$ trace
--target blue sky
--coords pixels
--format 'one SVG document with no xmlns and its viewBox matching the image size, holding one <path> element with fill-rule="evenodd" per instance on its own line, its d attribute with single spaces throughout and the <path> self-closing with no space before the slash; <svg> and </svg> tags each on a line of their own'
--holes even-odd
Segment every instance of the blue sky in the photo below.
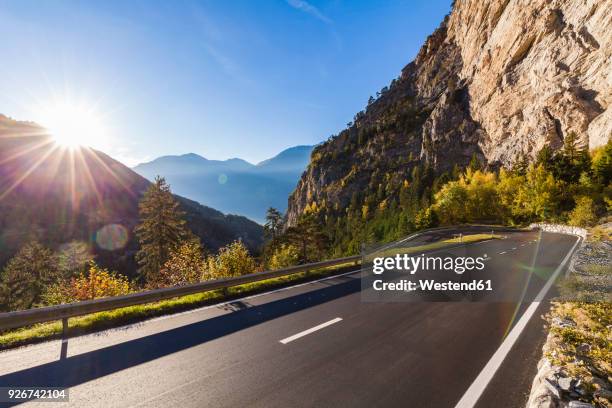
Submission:
<svg viewBox="0 0 612 408">
<path fill-rule="evenodd" d="M 287 147 L 300 144 L 315 144 L 340 131 L 367 102 L 368 97 L 397 77 L 402 67 L 413 59 L 424 40 L 450 10 L 450 0 L 402 1 L 219 0 L 213 1 L 75 1 L 3 0 L 0 4 L 0 56 L 0 112 L 20 120 L 39 120 L 41 107 L 68 99 L 71 104 L 93 106 L 103 124 L 106 137 L 89 143 L 130 165 L 162 155 L 194 152 L 213 159 L 239 157 L 255 162 L 268 158 Z"/>
</svg>

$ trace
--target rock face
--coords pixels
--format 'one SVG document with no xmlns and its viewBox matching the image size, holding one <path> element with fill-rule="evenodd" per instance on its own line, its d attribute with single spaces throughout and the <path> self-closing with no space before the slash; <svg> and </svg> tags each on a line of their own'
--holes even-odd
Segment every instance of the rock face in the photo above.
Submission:
<svg viewBox="0 0 612 408">
<path fill-rule="evenodd" d="M 346 205 L 352 193 L 371 183 L 370 176 L 376 169 L 385 171 L 386 182 L 401 180 L 404 173 L 417 163 L 428 163 L 439 172 L 451 169 L 456 164 L 463 167 L 474 155 L 491 167 L 508 166 L 522 156 L 532 160 L 541 148 L 547 145 L 556 150 L 562 147 L 564 138 L 574 131 L 582 145 L 593 148 L 606 143 L 612 132 L 612 0 L 457 0 L 450 14 L 427 40 L 416 57 L 364 112 L 359 112 L 351 126 L 314 150 L 311 163 L 289 201 L 288 220 L 291 225 L 308 204 L 322 201 L 340 208 Z"/>
<path fill-rule="evenodd" d="M 480 142 L 487 160 L 505 163 L 511 160 L 515 153 L 523 152 L 533 155 L 544 145 L 560 146 L 565 135 L 573 131 L 592 147 L 605 143 L 612 132 L 612 112 L 609 107 L 612 101 L 612 2 L 604 0 L 558 0 L 514 1 L 458 1 L 449 20 L 447 42 L 456 44 L 461 51 L 463 66 L 459 76 L 467 81 L 471 103 L 470 112 L 488 136 Z"/>
</svg>

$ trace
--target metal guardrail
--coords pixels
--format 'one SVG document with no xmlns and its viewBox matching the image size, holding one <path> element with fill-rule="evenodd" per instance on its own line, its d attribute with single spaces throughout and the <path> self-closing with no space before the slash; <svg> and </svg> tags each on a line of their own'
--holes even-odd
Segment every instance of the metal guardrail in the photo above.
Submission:
<svg viewBox="0 0 612 408">
<path fill-rule="evenodd" d="M 165 300 L 182 296 L 220 289 L 224 289 L 243 284 L 256 282 L 308 271 L 320 268 L 339 265 L 352 262 L 356 264 L 361 260 L 361 255 L 347 257 L 294 266 L 282 269 L 249 274 L 236 277 L 207 281 L 193 284 L 139 292 L 121 296 L 104 298 L 46 307 L 4 313 L 0 313 L 0 331 L 52 321 L 63 320 L 64 332 L 67 328 L 67 319 L 79 316 L 131 306 Z M 473 225 L 465 225 L 433 228 L 412 234 L 398 242 L 404 242 L 430 232 L 460 228 L 480 228 L 485 227 L 500 230 L 509 229 L 500 226 L 482 225 Z"/>
<path fill-rule="evenodd" d="M 261 281 L 272 278 L 280 277 L 330 266 L 335 266 L 353 262 L 357 264 L 361 258 L 360 254 L 348 257 L 295 266 L 277 270 L 255 273 L 229 278 L 208 281 L 187 285 L 152 290 L 114 297 L 104 298 L 59 305 L 4 313 L 0 313 L 0 331 L 40 323 L 59 320 L 63 320 L 66 328 L 66 319 L 73 317 L 131 306 L 165 300 L 181 296 L 204 292 L 219 289 L 224 289 L 243 284 Z"/>
</svg>

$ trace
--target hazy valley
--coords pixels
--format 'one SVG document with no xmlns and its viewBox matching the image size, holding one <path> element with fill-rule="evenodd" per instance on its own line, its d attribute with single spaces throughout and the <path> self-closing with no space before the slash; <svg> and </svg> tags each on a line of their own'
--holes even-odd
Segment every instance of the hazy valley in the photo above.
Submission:
<svg viewBox="0 0 612 408">
<path fill-rule="evenodd" d="M 210 160 L 193 153 L 177 156 L 163 156 L 152 161 L 135 166 L 133 170 L 151 181 L 157 175 L 163 176 L 172 186 L 174 192 L 226 213 L 242 215 L 263 224 L 266 211 L 270 206 L 285 212 L 289 195 L 295 188 L 300 177 L 307 167 L 313 146 L 295 146 L 282 151 L 277 155 L 254 165 L 242 159 Z"/>
</svg>

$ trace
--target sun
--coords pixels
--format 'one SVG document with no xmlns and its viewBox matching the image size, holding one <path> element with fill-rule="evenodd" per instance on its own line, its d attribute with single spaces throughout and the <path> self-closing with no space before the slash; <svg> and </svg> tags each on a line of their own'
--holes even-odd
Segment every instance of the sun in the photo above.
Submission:
<svg viewBox="0 0 612 408">
<path fill-rule="evenodd" d="M 93 109 L 83 105 L 75 105 L 67 103 L 57 103 L 46 107 L 41 117 L 41 125 L 47 129 L 57 145 L 67 148 L 76 148 L 82 146 L 86 146 L 99 145 L 105 135 L 99 116 Z"/>
</svg>

